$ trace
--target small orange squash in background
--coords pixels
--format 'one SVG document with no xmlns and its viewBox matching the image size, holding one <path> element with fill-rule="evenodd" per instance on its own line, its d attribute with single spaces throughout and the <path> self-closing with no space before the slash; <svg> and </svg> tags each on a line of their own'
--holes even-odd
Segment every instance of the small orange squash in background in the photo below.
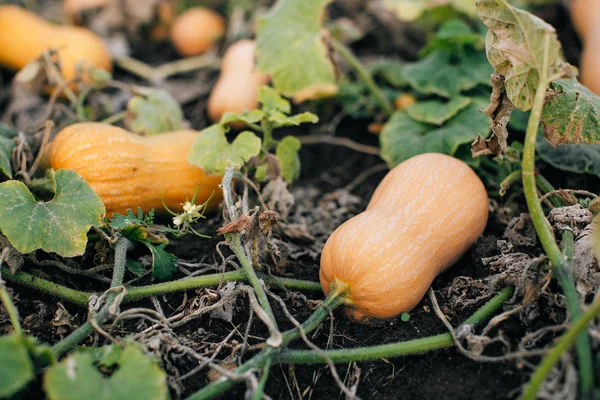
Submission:
<svg viewBox="0 0 600 400">
<path fill-rule="evenodd" d="M 600 76 L 599 72 L 600 68 L 600 1 L 596 0 L 572 0 L 570 4 L 571 19 L 576 30 L 583 42 L 583 48 L 580 60 L 580 75 L 579 79 L 581 83 L 597 94 L 600 94 Z"/>
<path fill-rule="evenodd" d="M 112 71 L 112 61 L 108 49 L 102 40 L 95 34 L 87 29 L 79 27 L 55 25 L 20 7 L 12 5 L 1 5 L 0 10 L 0 65 L 17 70 L 22 68 L 39 57 L 43 52 L 52 48 L 57 49 L 60 57 L 61 72 L 65 80 L 75 78 L 78 64 L 108 71 Z"/>
<path fill-rule="evenodd" d="M 366 210 L 346 222 L 336 229 L 325 244 L 321 258 L 320 281 L 325 294 L 329 294 L 337 284 L 348 288 L 346 301 L 348 315 L 357 320 L 367 320 L 371 318 L 391 318 L 413 309 L 422 299 L 435 277 L 460 258 L 484 230 L 488 216 L 488 197 L 483 183 L 468 165 L 461 161 L 443 154 L 429 153 L 416 156 L 398 165 L 388 173 L 376 190 Z"/>
<path fill-rule="evenodd" d="M 187 10 L 176 18 L 171 28 L 171 39 L 179 52 L 184 56 L 190 56 L 199 55 L 210 49 L 225 33 L 225 21 L 220 15 L 208 9 L 200 7 L 195 7 Z"/>
<path fill-rule="evenodd" d="M 198 186 L 196 204 L 201 204 L 213 195 L 209 206 L 217 206 L 223 197 L 219 186 L 223 176 L 208 175 L 201 169 L 188 163 L 187 154 L 199 132 L 191 130 L 184 130 L 150 136 L 142 136 L 131 133 L 121 128 L 101 123 L 79 123 L 64 128 L 52 141 L 48 158 L 49 166 L 56 170 L 63 168 L 74 170 L 83 177 L 100 197 L 106 207 L 109 218 L 113 213 L 124 213 L 129 208 L 135 212 L 140 206 L 146 213 L 153 208 L 159 213 L 163 208 L 162 200 L 172 211 L 182 211 L 182 205 L 187 199 L 191 200 Z"/>
<path fill-rule="evenodd" d="M 210 95 L 207 105 L 208 117 L 214 122 L 218 122 L 225 112 L 241 112 L 245 110 L 252 110 L 258 108 L 258 89 L 269 82 L 269 76 L 255 70 L 255 42 L 250 40 L 242 40 L 233 44 L 228 48 L 223 57 L 220 75 Z"/>
</svg>

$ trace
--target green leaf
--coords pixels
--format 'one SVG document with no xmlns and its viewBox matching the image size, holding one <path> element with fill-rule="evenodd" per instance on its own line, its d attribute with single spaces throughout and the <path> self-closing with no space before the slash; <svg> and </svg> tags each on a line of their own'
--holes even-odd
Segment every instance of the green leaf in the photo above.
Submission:
<svg viewBox="0 0 600 400">
<path fill-rule="evenodd" d="M 164 250 L 166 243 L 163 243 L 159 245 L 155 245 L 147 241 L 142 241 L 148 248 L 151 252 L 152 256 L 152 276 L 162 281 L 170 279 L 172 277 L 173 273 L 177 271 L 175 264 L 177 257 L 174 255 Z"/>
<path fill-rule="evenodd" d="M 545 140 L 541 137 L 538 137 L 536 149 L 539 155 L 542 159 L 554 167 L 566 171 L 577 173 L 586 173 L 595 175 L 600 177 L 600 144 L 569 144 L 553 147 Z"/>
<path fill-rule="evenodd" d="M 273 112 L 268 117 L 269 121 L 273 123 L 275 128 L 287 126 L 297 126 L 303 123 L 316 123 L 320 120 L 314 113 L 306 112 L 292 116 L 288 116 L 280 112 Z"/>
<path fill-rule="evenodd" d="M 14 333 L 10 335 L 0 337 L 0 398 L 7 398 L 13 396 L 35 378 L 34 366 L 29 354 L 29 347 L 26 336 Z"/>
<path fill-rule="evenodd" d="M 561 54 L 561 46 L 553 27 L 534 15 L 511 6 L 504 0 L 481 0 L 476 3 L 479 14 L 482 21 L 489 29 L 486 39 L 486 50 L 489 61 L 496 71 L 505 78 L 505 86 L 508 97 L 517 108 L 523 111 L 531 109 L 536 90 L 539 82 L 540 71 L 543 66 L 543 60 L 545 48 L 545 37 L 549 34 L 548 47 L 548 57 L 549 63 L 547 73 L 548 77 L 555 75 L 560 71 L 566 71 L 567 64 L 563 61 Z"/>
<path fill-rule="evenodd" d="M 456 9 L 464 13 L 472 16 L 476 15 L 474 0 L 385 0 L 384 5 L 390 10 L 395 12 L 398 18 L 403 21 L 413 21 L 417 19 L 427 10 L 444 5 L 451 5 Z"/>
<path fill-rule="evenodd" d="M 133 131 L 145 135 L 152 135 L 181 129 L 183 118 L 183 113 L 180 106 L 170 94 L 166 90 L 153 88 L 135 88 L 136 95 L 131 98 L 127 107 L 127 118 L 125 122 L 128 128 Z"/>
<path fill-rule="evenodd" d="M 285 136 L 276 147 L 276 155 L 280 162 L 281 168 L 281 175 L 286 182 L 291 183 L 298 179 L 300 174 L 300 161 L 298 153 L 301 147 L 301 143 L 295 136 Z"/>
<path fill-rule="evenodd" d="M 130 399 L 163 400 L 168 398 L 168 394 L 166 382 L 166 374 L 151 357 L 147 356 L 135 345 L 129 344 L 125 348 L 120 356 L 117 369 L 110 377 L 106 377 L 94 364 L 94 357 L 90 352 L 80 351 L 70 355 L 61 362 L 49 368 L 44 377 L 44 390 L 50 400 L 111 400 Z"/>
<path fill-rule="evenodd" d="M 233 122 L 241 121 L 247 124 L 252 124 L 260 122 L 265 116 L 264 112 L 260 110 L 253 110 L 251 111 L 245 110 L 240 113 L 229 112 L 225 112 L 221 118 L 219 125 L 227 125 Z"/>
<path fill-rule="evenodd" d="M 454 53 L 459 53 L 467 46 L 478 47 L 478 45 L 483 44 L 483 38 L 481 34 L 472 30 L 471 27 L 461 20 L 453 18 L 447 21 L 439 28 L 434 37 L 421 52 L 421 54 L 427 54 L 436 50 L 448 50 Z"/>
<path fill-rule="evenodd" d="M 0 173 L 12 179 L 13 175 L 12 176 L 11 157 L 13 148 L 16 146 L 16 142 L 12 139 L 10 139 L 0 135 Z"/>
<path fill-rule="evenodd" d="M 129 259 L 127 259 L 126 265 L 128 270 L 135 275 L 139 277 L 143 275 L 144 271 L 144 269 L 141 263 L 137 261 Z"/>
<path fill-rule="evenodd" d="M 251 158 L 259 154 L 261 147 L 261 139 L 256 136 L 253 132 L 247 131 L 241 132 L 233 142 L 229 144 L 225 135 L 226 131 L 221 125 L 215 124 L 203 130 L 196 139 L 188 155 L 188 160 L 192 165 L 196 165 L 203 169 L 208 173 L 224 173 L 227 167 L 232 166 L 239 168 Z"/>
<path fill-rule="evenodd" d="M 23 183 L 16 181 L 10 181 L 0 184 L 0 229 L 18 251 L 25 254 L 40 249 L 49 252 L 54 252 L 64 257 L 71 257 L 83 254 L 85 250 L 87 239 L 86 232 L 93 226 L 99 227 L 105 214 L 105 207 L 100 199 L 86 181 L 74 171 L 61 169 L 54 174 L 55 197 L 48 202 L 38 201 L 34 197 Z"/>
<path fill-rule="evenodd" d="M 430 152 L 435 152 L 454 155 L 461 144 L 472 142 L 479 133 L 485 137 L 489 131 L 490 119 L 487 115 L 480 113 L 479 109 L 484 108 L 489 100 L 481 98 L 473 98 L 470 105 L 440 127 L 435 125 L 422 123 L 415 121 L 404 111 L 397 111 L 385 125 L 380 136 L 381 157 L 392 167 L 415 155 Z"/>
<path fill-rule="evenodd" d="M 410 319 L 410 314 L 406 312 L 403 312 L 400 317 L 402 322 L 408 322 Z"/>
<path fill-rule="evenodd" d="M 288 114 L 291 112 L 291 106 L 290 102 L 281 96 L 278 91 L 268 86 L 261 86 L 258 91 L 258 102 L 262 105 L 261 109 L 268 113 L 277 112 Z"/>
<path fill-rule="evenodd" d="M 278 0 L 266 15 L 257 20 L 257 43 L 258 69 L 271 75 L 274 87 L 285 96 L 297 96 L 298 101 L 309 98 L 315 98 L 314 92 L 323 92 L 333 94 L 336 90 L 334 66 L 329 58 L 327 48 L 322 38 L 322 27 L 326 5 L 332 0 Z"/>
<path fill-rule="evenodd" d="M 376 64 L 370 71 L 374 74 L 380 74 L 385 81 L 391 85 L 398 88 L 403 88 L 409 86 L 404 73 L 404 68 L 406 63 L 402 61 L 392 60 L 386 60 Z"/>
<path fill-rule="evenodd" d="M 142 209 L 138 206 L 138 213 L 136 216 L 129 208 L 127 211 L 127 215 L 117 214 L 119 213 L 113 214 L 113 218 L 109 222 L 109 226 L 115 229 L 123 231 L 133 227 L 147 227 L 153 224 L 154 218 L 154 210 L 152 210 L 144 217 Z"/>
<path fill-rule="evenodd" d="M 458 57 L 457 62 L 453 61 L 453 54 L 447 50 L 439 50 L 432 53 L 417 62 L 408 64 L 404 68 L 404 76 L 413 89 L 424 94 L 434 94 L 448 98 L 456 96 L 463 91 L 471 89 L 480 84 L 489 85 L 490 76 L 493 71 L 483 53 L 471 48 L 467 48 L 462 56 Z"/>
<path fill-rule="evenodd" d="M 443 102 L 438 100 L 422 101 L 410 106 L 405 109 L 406 112 L 413 120 L 430 124 L 441 125 L 446 121 L 471 104 L 471 98 L 460 96 L 452 98 L 449 102 Z"/>
<path fill-rule="evenodd" d="M 541 121 L 545 138 L 552 146 L 569 143 L 583 143 L 600 144 L 600 97 L 582 85 L 575 78 L 566 80 L 557 80 L 551 84 L 551 90 L 543 108 Z"/>
<path fill-rule="evenodd" d="M 14 129 L 7 125 L 1 122 L 0 123 L 0 136 L 6 138 L 11 139 L 17 136 L 18 132 Z"/>
</svg>

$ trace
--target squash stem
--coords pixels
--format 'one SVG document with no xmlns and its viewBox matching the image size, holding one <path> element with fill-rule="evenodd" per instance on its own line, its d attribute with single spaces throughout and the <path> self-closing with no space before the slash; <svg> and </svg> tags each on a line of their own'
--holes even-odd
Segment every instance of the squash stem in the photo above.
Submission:
<svg viewBox="0 0 600 400">
<path fill-rule="evenodd" d="M 129 287 L 123 302 L 136 301 L 153 296 L 158 295 L 209 286 L 215 286 L 225 282 L 247 280 L 244 270 L 238 270 L 229 272 L 205 275 L 182 279 L 150 285 Z M 25 286 L 56 297 L 82 307 L 86 307 L 90 296 L 94 294 L 69 288 L 24 272 L 17 272 L 13 276 L 8 268 L 2 267 L 1 271 L 4 278 L 8 281 Z M 278 277 L 258 273 L 258 277 L 268 284 L 294 289 L 318 292 L 321 291 L 321 285 L 317 282 Z"/>
<path fill-rule="evenodd" d="M 22 329 L 19 318 L 18 312 L 4 284 L 4 282 L 0 275 L 0 300 L 4 305 L 8 313 L 10 320 L 15 332 L 20 335 L 22 333 Z"/>
<path fill-rule="evenodd" d="M 527 204 L 537 235 L 542 246 L 551 263 L 553 275 L 558 281 L 566 298 L 567 306 L 571 318 L 576 319 L 582 314 L 581 305 L 575 287 L 571 272 L 565 265 L 565 260 L 548 225 L 536 191 L 535 166 L 535 153 L 536 139 L 546 95 L 550 82 L 548 78 L 548 54 L 550 35 L 546 32 L 543 63 L 540 73 L 540 78 L 527 127 L 522 162 L 522 177 L 525 196 Z M 587 335 L 584 331 L 577 340 L 576 345 L 579 367 L 581 389 L 584 398 L 590 394 L 593 389 L 593 368 L 590 343 Z"/>
<path fill-rule="evenodd" d="M 555 189 L 546 178 L 539 174 L 536 174 L 535 178 L 537 186 L 545 193 L 555 192 Z M 556 195 L 551 195 L 549 199 L 555 207 L 561 207 L 565 206 L 564 202 Z"/>
<path fill-rule="evenodd" d="M 249 281 L 255 292 L 260 305 L 269 317 L 271 323 L 278 331 L 278 326 L 268 298 L 260 280 L 257 276 L 255 271 L 248 258 L 240 240 L 240 234 L 237 232 L 225 235 L 229 242 L 232 250 L 238 259 Z M 233 202 L 232 189 L 232 181 L 234 173 L 234 168 L 228 168 L 223 176 L 222 187 L 225 202 L 229 215 L 230 221 L 236 221 L 238 217 L 236 206 Z"/>
<path fill-rule="evenodd" d="M 52 351 L 57 358 L 87 338 L 95 330 L 89 320 L 80 327 L 52 347 Z M 122 285 L 126 266 L 126 254 L 131 242 L 123 236 L 119 236 L 115 246 L 115 260 L 111 288 L 116 288 Z M 113 291 L 108 294 L 106 298 L 106 303 L 94 318 L 99 325 L 108 320 L 110 316 L 109 310 L 119 295 L 119 292 Z"/>
<path fill-rule="evenodd" d="M 453 339 L 450 333 L 430 337 L 385 345 L 353 349 L 323 351 L 325 355 L 335 362 L 345 361 L 348 356 L 348 361 L 373 360 L 380 358 L 413 354 L 454 346 Z M 320 353 L 314 351 L 296 350 L 285 350 L 278 353 L 277 349 L 268 347 L 239 367 L 233 372 L 241 374 L 253 368 L 260 368 L 266 364 L 267 360 L 272 358 L 275 363 L 322 363 L 326 361 Z M 330 311 L 347 302 L 342 291 L 333 291 L 302 325 L 303 331 L 308 332 L 316 328 L 325 317 L 329 315 Z M 464 324 L 477 325 L 487 319 L 500 308 L 503 303 L 512 297 L 515 290 L 511 287 L 507 287 L 489 301 L 466 320 Z M 234 386 L 238 382 L 228 379 L 224 379 L 208 385 L 185 400 L 204 400 L 211 399 L 224 394 L 226 390 Z M 283 333 L 284 346 L 301 336 L 299 329 L 292 329 Z M 351 356 L 356 354 L 360 354 L 355 359 Z M 366 348 L 367 353 L 371 350 L 371 354 L 364 354 Z"/>
<path fill-rule="evenodd" d="M 351 349 L 327 350 L 320 353 L 312 350 L 290 350 L 282 352 L 275 360 L 280 363 L 325 363 L 328 358 L 335 363 L 358 361 L 364 361 L 422 353 L 430 351 L 454 346 L 453 338 L 451 332 L 433 336 L 401 342 Z M 463 325 L 478 325 L 487 319 L 500 308 L 503 303 L 510 299 L 514 292 L 513 287 L 507 287 L 485 304 L 463 323 Z"/>
<path fill-rule="evenodd" d="M 267 346 L 260 352 L 233 371 L 232 372 L 236 374 L 242 374 L 252 369 L 262 368 L 275 357 L 282 347 L 286 346 L 292 341 L 301 337 L 301 330 L 296 327 L 287 331 L 283 332 L 283 343 L 281 347 L 275 348 Z M 336 308 L 344 303 L 345 299 L 339 292 L 334 291 L 323 301 L 313 313 L 301 326 L 302 330 L 307 333 L 317 328 L 323 319 L 324 319 Z M 188 397 L 186 400 L 202 400 L 211 399 L 221 395 L 236 384 L 241 382 L 223 378 L 222 379 L 210 384 Z"/>
<path fill-rule="evenodd" d="M 262 400 L 265 386 L 270 372 L 270 368 L 272 363 L 272 359 L 271 358 L 267 358 L 263 369 L 262 376 L 259 382 L 258 386 L 252 395 L 252 400 Z"/>
<path fill-rule="evenodd" d="M 389 117 L 393 114 L 394 110 L 389 100 L 375 83 L 373 78 L 370 73 L 357 57 L 353 54 L 351 50 L 341 42 L 329 35 L 327 38 L 332 47 L 346 60 L 355 71 L 358 77 L 367 87 L 382 109 L 385 114 Z"/>
<path fill-rule="evenodd" d="M 545 380 L 548 375 L 563 353 L 571 347 L 574 341 L 578 340 L 585 331 L 590 321 L 600 313 L 600 297 L 598 297 L 588 310 L 573 322 L 570 328 L 559 340 L 556 344 L 544 357 L 532 375 L 524 393 L 522 397 L 523 400 L 532 400 L 536 399 L 537 392 L 540 386 Z"/>
</svg>

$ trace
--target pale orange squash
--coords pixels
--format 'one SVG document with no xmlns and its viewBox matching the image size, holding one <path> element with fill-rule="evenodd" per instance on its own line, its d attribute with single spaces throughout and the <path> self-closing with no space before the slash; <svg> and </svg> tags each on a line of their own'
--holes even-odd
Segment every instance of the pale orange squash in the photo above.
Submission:
<svg viewBox="0 0 600 400">
<path fill-rule="evenodd" d="M 218 122 L 225 112 L 241 112 L 245 110 L 252 110 L 258 108 L 258 88 L 265 85 L 269 82 L 269 76 L 255 70 L 255 43 L 250 40 L 242 40 L 233 44 L 228 48 L 223 57 L 220 75 L 210 95 L 207 105 L 208 115 L 213 122 Z"/>
<path fill-rule="evenodd" d="M 171 38 L 179 53 L 185 56 L 192 56 L 202 54 L 211 48 L 225 33 L 226 28 L 224 19 L 218 14 L 208 9 L 201 7 L 194 7 L 187 10 L 176 18 L 171 28 Z"/>
<path fill-rule="evenodd" d="M 570 2 L 571 19 L 576 30 L 583 42 L 583 48 L 580 60 L 580 75 L 579 80 L 591 90 L 600 95 L 600 1 L 596 0 L 574 0 Z"/>
<path fill-rule="evenodd" d="M 1 5 L 0 10 L 0 65 L 17 70 L 38 58 L 45 51 L 51 49 L 57 49 L 60 57 L 60 69 L 65 80 L 69 80 L 75 77 L 78 65 L 82 65 L 84 70 L 86 66 L 105 70 L 110 72 L 112 68 L 112 60 L 107 47 L 99 37 L 88 29 L 79 27 L 54 25 L 39 17 L 35 14 L 20 7 L 12 5 Z"/>
<path fill-rule="evenodd" d="M 416 156 L 402 163 L 391 170 L 377 188 L 366 210 L 343 224 L 332 234 L 326 243 L 321 258 L 320 279 L 323 290 L 328 295 L 334 286 L 347 286 L 347 313 L 356 320 L 367 320 L 371 318 L 391 318 L 413 309 L 421 300 L 435 277 L 460 258 L 483 231 L 487 223 L 488 211 L 488 200 L 486 190 L 480 179 L 467 164 L 450 156 L 434 153 L 429 153 Z"/>
<path fill-rule="evenodd" d="M 146 137 L 137 135 L 115 126 L 101 123 L 78 123 L 63 129 L 52 141 L 48 157 L 49 166 L 56 170 L 63 168 L 76 171 L 88 182 L 104 203 L 109 217 L 116 212 L 123 213 L 129 208 L 135 211 L 140 207 L 147 212 L 153 208 L 158 212 L 163 210 L 162 200 L 171 210 L 182 211 L 182 205 L 187 199 L 191 200 L 198 186 L 197 204 L 201 204 L 213 195 L 210 205 L 215 207 L 222 200 L 222 193 L 218 186 L 221 182 L 222 176 L 208 175 L 201 169 L 188 163 L 187 154 L 199 132 L 191 130 L 184 130 Z"/>
</svg>

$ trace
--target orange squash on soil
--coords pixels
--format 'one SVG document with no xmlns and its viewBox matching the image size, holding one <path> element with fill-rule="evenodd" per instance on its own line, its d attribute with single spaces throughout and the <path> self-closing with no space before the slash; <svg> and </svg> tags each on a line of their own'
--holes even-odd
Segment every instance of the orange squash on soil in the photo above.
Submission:
<svg viewBox="0 0 600 400">
<path fill-rule="evenodd" d="M 61 65 L 61 71 L 65 80 L 75 78 L 78 64 L 111 71 L 112 67 L 112 61 L 108 49 L 102 40 L 90 30 L 79 27 L 54 25 L 32 13 L 20 7 L 12 5 L 2 5 L 0 9 L 0 64 L 9 68 L 18 70 L 37 58 L 45 51 L 52 48 L 58 49 Z"/>
<path fill-rule="evenodd" d="M 220 15 L 208 9 L 200 7 L 195 7 L 187 10 L 176 18 L 171 29 L 171 38 L 179 53 L 185 56 L 192 56 L 202 54 L 211 48 L 225 33 L 225 21 Z"/>
<path fill-rule="evenodd" d="M 241 40 L 231 45 L 224 54 L 222 62 L 221 73 L 210 95 L 207 106 L 208 115 L 213 122 L 218 122 L 225 112 L 241 112 L 245 110 L 252 110 L 258 108 L 258 88 L 265 85 L 269 82 L 269 75 L 256 71 L 254 54 L 255 50 L 255 43 L 250 40 Z"/>
<path fill-rule="evenodd" d="M 435 277 L 460 258 L 483 231 L 487 223 L 488 211 L 488 197 L 483 183 L 468 165 L 461 161 L 443 154 L 429 153 L 416 156 L 398 165 L 388 173 L 376 190 L 366 210 L 343 224 L 332 234 L 326 243 L 321 257 L 320 280 L 324 292 L 328 295 L 336 285 L 347 288 L 347 312 L 352 318 L 363 321 L 372 318 L 391 318 L 413 309 L 422 299 Z"/>
<path fill-rule="evenodd" d="M 222 198 L 222 193 L 219 187 L 223 176 L 209 175 L 199 168 L 187 163 L 187 154 L 199 132 L 191 130 L 184 130 L 146 137 L 137 135 L 115 126 L 101 123 L 78 123 L 63 129 L 54 139 L 50 148 L 48 158 L 49 166 L 56 170 L 63 168 L 76 171 L 86 180 L 103 201 L 107 210 L 107 217 L 117 212 L 124 213 L 128 208 L 134 211 L 140 206 L 146 213 L 153 208 L 158 212 L 164 209 L 160 197 L 171 210 L 182 211 L 182 205 L 187 199 L 191 200 L 198 186 L 196 204 L 201 204 L 214 194 L 210 203 L 211 207 L 218 205 Z"/>
</svg>

